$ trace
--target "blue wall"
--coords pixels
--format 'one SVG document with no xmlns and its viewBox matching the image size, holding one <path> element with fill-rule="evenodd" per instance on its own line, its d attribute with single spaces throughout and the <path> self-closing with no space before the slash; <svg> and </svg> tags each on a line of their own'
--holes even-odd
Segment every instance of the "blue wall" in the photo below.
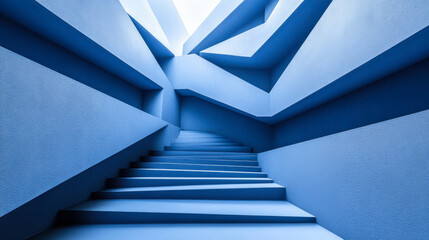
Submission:
<svg viewBox="0 0 429 240">
<path fill-rule="evenodd" d="M 0 215 L 3 215 L 59 184 L 167 125 L 167 123 L 140 110 L 93 89 L 10 51 L 0 47 L 0 99 L 0 124 L 1 128 L 0 133 L 0 188 L 3 193 L 0 198 Z"/>
<path fill-rule="evenodd" d="M 164 86 L 168 81 L 150 50 L 142 38 L 129 16 L 123 8 L 119 1 L 115 0 L 92 1 L 78 0 L 74 1 L 60 0 L 36 0 L 40 4 L 39 9 L 45 8 L 52 14 L 49 16 L 58 21 L 64 21 L 63 25 L 67 25 L 77 30 L 80 37 L 85 37 L 94 42 L 108 52 L 110 56 L 102 59 L 101 50 L 94 48 L 86 48 L 81 38 L 72 43 L 67 42 L 67 37 L 73 35 L 66 33 L 63 34 L 51 33 L 56 36 L 58 41 L 65 46 L 69 47 L 104 66 L 104 68 L 118 68 L 119 64 L 127 64 L 126 68 L 119 71 L 125 78 L 134 84 L 143 88 L 149 88 L 145 82 L 149 81 L 159 86 Z M 56 29 L 53 27 L 45 26 L 46 30 L 51 32 Z M 135 74 L 133 78 L 126 77 L 133 73 Z M 41 21 L 36 18 L 35 22 Z M 47 23 L 42 21 L 42 25 Z M 117 64 L 112 64 L 118 60 Z M 31 9 L 33 12 L 37 9 Z"/>
<path fill-rule="evenodd" d="M 242 68 L 222 67 L 223 69 L 249 83 L 267 92 L 271 89 L 271 72 L 267 70 L 262 69 Z"/>
<path fill-rule="evenodd" d="M 206 59 L 218 65 L 243 68 L 269 69 L 279 62 L 304 41 L 331 1 L 332 0 L 305 0 L 291 0 L 287 1 L 278 1 L 274 9 L 266 21 L 264 23 L 264 12 L 262 12 L 260 17 L 262 24 L 256 27 L 254 23 L 249 26 L 254 28 L 247 29 L 245 27 L 241 33 L 215 45 L 201 51 L 200 55 Z"/>
<path fill-rule="evenodd" d="M 151 112 L 172 124 L 179 125 L 177 97 L 171 84 L 133 23 L 119 2 L 114 0 L 89 2 L 85 1 L 76 1 L 72 3 L 59 1 L 37 1 L 21 0 L 0 2 L 0 15 L 18 23 L 36 34 L 31 33 L 10 22 L 3 24 L 3 32 L 15 34 L 10 37 L 2 35 L 2 41 L 7 48 L 11 48 L 18 53 L 37 61 L 51 68 L 119 99 L 135 106 L 145 108 L 150 105 L 152 109 L 157 108 Z M 149 98 L 153 95 L 144 96 L 146 90 L 161 90 L 162 97 Z M 97 66 L 107 73 L 101 73 L 87 68 L 89 63 Z M 42 49 L 35 48 L 20 39 L 35 40 L 34 45 Z M 68 51 L 78 56 L 69 56 L 61 51 Z M 144 101 L 151 101 L 151 103 L 141 103 L 143 94 Z M 18 36 L 18 43 L 11 42 Z M 83 76 L 88 69 L 89 76 Z M 52 43 L 61 47 L 53 48 Z M 83 58 L 88 62 L 82 63 Z M 95 77 L 96 81 L 90 78 Z"/>
<path fill-rule="evenodd" d="M 180 16 L 172 0 L 148 0 L 150 6 L 166 36 L 170 44 L 172 50 L 175 55 L 181 55 L 184 43 L 189 36 L 184 25 Z"/>
<path fill-rule="evenodd" d="M 135 161 L 150 149 L 159 149 L 168 144 L 177 136 L 179 128 L 171 124 L 179 125 L 180 119 L 179 97 L 120 5 L 111 0 L 105 7 L 114 13 L 111 17 L 116 20 L 122 30 L 117 30 L 118 25 L 110 24 L 108 29 L 95 29 L 71 20 L 82 33 L 54 17 L 44 25 L 45 20 L 53 15 L 34 2 L 22 1 L 23 6 L 28 12 L 27 16 L 33 19 L 31 24 L 20 15 L 3 8 L 0 12 L 0 127 L 0 190 L 4 193 L 0 197 L 0 239 L 25 239 L 50 227 L 58 210 L 87 199 L 91 192 L 103 188 L 106 177 L 116 176 L 119 168 L 127 166 L 130 161 Z M 134 44 L 116 44 L 109 36 L 113 33 L 117 41 L 124 36 Z M 103 14 L 86 16 L 93 19 L 93 24 L 103 18 Z M 56 14 L 68 16 L 70 9 L 63 13 L 59 4 Z M 73 40 L 70 46 L 60 36 Z M 120 60 L 114 54 L 120 55 L 132 51 Z M 92 47 L 88 48 L 89 37 L 93 37 Z M 159 89 L 145 88 L 160 84 Z M 88 11 L 93 11 L 97 6 L 92 5 Z M 144 55 L 143 68 L 140 53 Z M 141 73 L 129 66 L 134 65 Z M 4 17 L 4 13 L 15 20 Z M 151 79 L 146 78 L 142 73 L 147 74 Z M 41 11 L 43 17 L 37 16 Z M 156 83 L 149 84 L 150 79 Z"/>
<path fill-rule="evenodd" d="M 19 54 L 55 71 L 67 76 L 86 85 L 137 108 L 143 108 L 143 99 L 146 94 L 141 89 L 106 71 L 100 67 L 79 56 L 65 49 L 43 37 L 12 21 L 0 15 L 0 45 L 14 52 Z M 148 99 L 148 102 L 152 99 Z"/>
<path fill-rule="evenodd" d="M 129 163 L 133 161 L 138 161 L 140 157 L 146 155 L 149 150 L 162 150 L 164 146 L 169 144 L 172 140 L 176 138 L 179 131 L 177 126 L 169 125 L 130 146 L 66 181 L 58 185 L 5 215 L 0 220 L 0 239 L 26 239 L 43 231 L 55 224 L 55 218 L 59 210 L 69 207 L 83 201 L 87 200 L 92 192 L 103 189 L 107 178 L 118 177 L 119 169 L 129 167 Z"/>
<path fill-rule="evenodd" d="M 277 182 L 285 186 L 287 190 L 287 197 L 289 201 L 316 216 L 318 223 L 337 234 L 345 239 L 377 240 L 382 239 L 426 239 L 429 235 L 429 228 L 425 227 L 429 221 L 429 209 L 428 205 L 429 189 L 429 133 L 428 129 L 429 117 L 429 110 L 339 133 L 280 148 L 259 154 L 259 162 L 265 172 Z"/>
<path fill-rule="evenodd" d="M 429 109 L 429 99 L 428 95 L 429 87 L 429 58 L 418 63 L 392 74 L 364 87 L 298 115 L 274 125 L 274 147 L 280 147 L 347 130 L 405 115 L 428 109 Z"/>
<path fill-rule="evenodd" d="M 170 55 L 160 55 L 159 44 L 145 44 L 154 40 L 151 34 L 162 29 L 177 54 L 187 35 L 171 0 L 148 1 L 160 23 L 150 33 L 140 32 L 117 0 L 89 1 L 43 0 L 0 1 L 0 193 L 0 197 L 0 234 L 23 224 L 31 226 L 24 231 L 13 230 L 16 235 L 0 236 L 7 239 L 28 237 L 51 225 L 57 210 L 87 198 L 90 192 L 102 188 L 105 177 L 115 176 L 117 169 L 134 160 L 151 148 L 156 149 L 168 144 L 178 134 L 178 125 L 187 130 L 200 130 L 218 133 L 250 146 L 257 152 L 272 150 L 260 154 L 261 166 L 277 181 L 287 187 L 289 200 L 316 215 L 321 224 L 346 239 L 423 239 L 429 231 L 421 228 L 428 219 L 428 140 L 427 123 L 429 105 L 428 56 L 429 20 L 426 0 L 399 1 L 381 0 L 334 0 L 308 35 L 324 8 L 311 15 L 311 22 L 301 33 L 299 39 L 290 38 L 289 46 L 280 38 L 264 50 L 256 69 L 234 68 L 222 59 L 218 63 L 223 69 L 197 55 L 183 56 L 170 59 L 155 59 Z M 207 47 L 262 21 L 266 1 L 259 1 L 225 1 L 187 43 L 189 50 L 200 42 Z M 298 10 L 294 16 L 307 22 L 310 18 Z M 278 45 L 290 50 L 288 54 L 279 54 Z M 275 61 L 261 69 L 267 57 Z M 324 6 L 330 1 L 318 1 Z M 317 1 L 304 1 L 309 5 Z"/>
<path fill-rule="evenodd" d="M 181 128 L 187 130 L 198 130 L 207 131 L 223 135 L 235 140 L 246 145 L 251 146 L 254 151 L 258 152 L 268 150 L 272 145 L 272 138 L 273 140 L 272 130 L 270 126 L 250 118 L 221 107 L 200 99 L 193 97 L 182 97 L 181 102 Z"/>
<path fill-rule="evenodd" d="M 214 103 L 220 103 L 228 108 L 248 115 L 259 116 L 264 116 L 269 113 L 269 97 L 268 93 L 241 79 L 197 55 L 193 54 L 184 56 L 176 57 L 170 60 L 162 62 L 162 66 L 166 74 L 176 90 L 183 94 L 190 92 L 195 96 L 199 96 Z"/>
<path fill-rule="evenodd" d="M 212 46 L 246 30 L 258 23 L 264 20 L 263 18 L 265 7 L 268 1 L 266 0 L 249 1 L 239 0 L 229 0 L 225 1 L 221 1 L 210 14 L 187 40 L 184 44 L 184 49 L 183 53 L 186 54 L 199 53 L 200 51 Z"/>
<path fill-rule="evenodd" d="M 373 59 L 417 33 L 429 25 L 429 16 L 427 12 L 429 4 L 426 0 L 399 1 L 383 0 L 355 0 L 341 1 L 337 0 L 331 3 L 276 83 L 270 93 L 270 101 L 272 114 L 277 114 L 301 102 L 321 89 L 331 87 L 336 90 L 326 91 L 324 96 L 318 96 L 319 100 L 313 100 L 320 104 L 324 101 L 337 97 L 336 92 L 344 93 L 363 86 L 376 76 L 380 76 L 381 72 L 388 74 L 406 65 L 422 56 L 424 52 L 428 53 L 427 44 L 421 44 L 417 47 L 408 45 L 406 49 L 394 49 L 401 53 L 396 56 L 387 56 L 372 63 L 378 66 L 367 72 L 357 72 L 344 78 L 350 72 L 363 66 Z M 343 82 L 342 86 L 337 86 L 330 84 L 337 81 Z"/>
<path fill-rule="evenodd" d="M 119 1 L 129 15 L 137 29 L 156 58 L 168 57 L 172 57 L 174 56 L 172 52 L 170 44 L 148 1 L 122 0 Z"/>
</svg>

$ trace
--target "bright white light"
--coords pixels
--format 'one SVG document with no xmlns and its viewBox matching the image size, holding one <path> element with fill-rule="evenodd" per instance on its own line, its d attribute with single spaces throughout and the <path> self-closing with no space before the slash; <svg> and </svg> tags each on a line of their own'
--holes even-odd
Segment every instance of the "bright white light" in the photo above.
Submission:
<svg viewBox="0 0 429 240">
<path fill-rule="evenodd" d="M 213 10 L 221 0 L 173 0 L 174 3 L 189 35 L 191 35 L 207 17 Z"/>
</svg>

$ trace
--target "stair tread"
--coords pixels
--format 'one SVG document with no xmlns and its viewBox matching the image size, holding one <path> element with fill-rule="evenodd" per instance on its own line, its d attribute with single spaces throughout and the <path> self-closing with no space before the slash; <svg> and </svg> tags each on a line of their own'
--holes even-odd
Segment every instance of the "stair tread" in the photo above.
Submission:
<svg viewBox="0 0 429 240">
<path fill-rule="evenodd" d="M 233 150 L 239 150 L 245 152 L 249 151 L 250 153 L 251 147 L 245 146 L 197 146 L 193 145 L 187 146 L 180 146 L 174 145 L 176 146 L 167 146 L 165 147 L 166 151 L 209 151 L 220 150 L 215 152 L 220 152 L 224 151 L 225 152 L 229 152 Z"/>
<path fill-rule="evenodd" d="M 213 140 L 226 140 L 233 141 L 230 139 L 225 137 L 219 136 L 198 136 L 194 135 L 194 136 L 189 135 L 187 136 L 178 136 L 177 140 L 191 140 L 196 139 Z"/>
<path fill-rule="evenodd" d="M 174 144 L 190 144 L 188 145 L 197 144 L 223 144 L 221 143 L 230 144 L 237 144 L 237 142 L 226 139 L 185 139 L 181 138 L 183 139 L 177 139 L 171 143 Z"/>
<path fill-rule="evenodd" d="M 205 158 L 208 156 L 202 156 L 199 158 L 197 158 L 194 156 L 190 159 L 195 160 L 195 159 L 202 160 L 207 160 L 214 161 L 212 160 L 223 161 L 228 161 L 247 162 L 258 162 L 257 160 L 251 159 L 246 160 L 240 159 L 234 159 L 220 158 L 222 159 Z M 149 156 L 146 158 L 153 159 L 189 159 L 188 156 Z M 216 157 L 218 157 L 217 155 Z"/>
<path fill-rule="evenodd" d="M 123 212 L 147 212 L 170 213 L 199 214 L 211 214 L 234 215 L 245 215 L 262 216 L 301 217 L 314 218 L 314 216 L 286 201 L 276 201 L 262 200 L 258 201 L 246 200 L 214 200 L 158 199 L 107 199 L 105 200 L 91 200 L 66 209 L 70 211 L 100 211 Z"/>
<path fill-rule="evenodd" d="M 195 130 L 180 130 L 181 135 L 182 134 L 186 133 L 190 133 L 205 134 L 217 134 L 212 132 L 207 131 Z"/>
<path fill-rule="evenodd" d="M 139 161 L 141 162 L 154 163 L 159 163 L 163 162 L 168 163 L 174 163 L 203 164 L 225 165 L 236 166 L 253 166 L 258 167 L 259 163 L 256 161 L 247 161 L 243 160 L 243 161 L 228 160 L 206 159 L 202 159 L 174 158 L 143 158 Z"/>
<path fill-rule="evenodd" d="M 261 172 L 261 168 L 258 166 L 235 165 L 208 164 L 204 164 L 194 163 L 196 164 L 188 163 L 166 162 L 134 162 L 130 164 L 130 167 L 134 169 L 137 168 L 162 168 L 169 169 L 202 170 L 211 170 L 224 171 L 257 172 Z"/>
<path fill-rule="evenodd" d="M 177 169 L 153 168 L 127 168 L 129 169 L 124 169 L 120 171 L 120 175 L 126 177 L 144 177 L 148 176 L 163 177 L 207 177 L 235 177 L 239 178 L 244 177 L 267 177 L 267 174 L 260 172 L 236 171 L 229 171 L 207 170 L 199 170 Z"/>
<path fill-rule="evenodd" d="M 98 192 L 117 192 L 150 191 L 169 191 L 192 190 L 201 190 L 224 189 L 241 189 L 264 188 L 276 188 L 283 189 L 284 187 L 278 184 L 274 183 L 254 183 L 250 184 L 219 184 L 197 185 L 191 185 L 169 186 L 145 187 L 139 187 L 117 188 L 105 189 Z"/>
<path fill-rule="evenodd" d="M 235 240 L 239 239 L 254 240 L 266 240 L 269 233 L 269 240 L 299 239 L 314 240 L 340 240 L 340 238 L 316 223 L 253 223 L 233 224 L 227 223 L 203 224 L 199 223 L 187 224 L 170 224 L 104 224 L 76 225 L 57 228 L 51 230 L 36 237 L 36 239 L 44 239 L 69 240 L 74 239 L 87 240 L 96 238 L 105 240 L 122 239 L 134 240 L 147 239 L 157 239 L 161 240 L 176 239 L 198 240 L 205 236 L 210 236 L 210 239 Z"/>
<path fill-rule="evenodd" d="M 261 172 L 255 172 L 237 171 L 229 171 L 211 170 L 203 170 L 185 169 L 172 169 L 154 168 L 128 168 L 123 170 L 140 170 L 159 171 L 172 171 L 191 172 L 206 172 L 225 173 L 233 173 L 246 174 L 265 175 L 265 173 Z"/>
<path fill-rule="evenodd" d="M 231 180 L 235 181 L 246 180 L 255 180 L 259 181 L 268 180 L 273 180 L 270 178 L 247 178 L 245 177 L 241 178 L 237 178 L 219 177 L 119 177 L 111 179 L 152 179 L 154 180 L 165 179 L 179 180 L 183 179 L 188 180 Z"/>
<path fill-rule="evenodd" d="M 205 146 L 244 146 L 238 143 L 234 142 L 230 141 L 232 142 L 205 142 L 201 143 L 187 142 L 172 142 L 170 146 L 194 146 L 198 147 Z"/>
<path fill-rule="evenodd" d="M 215 155 L 168 155 L 150 155 L 152 156 L 143 157 L 147 159 L 153 158 L 164 159 L 179 159 L 200 160 L 238 160 L 249 161 L 258 162 L 256 158 L 256 156 L 240 155 L 235 155 L 233 156 L 229 155 L 227 156 Z"/>
<path fill-rule="evenodd" d="M 180 135 L 176 138 L 181 139 L 191 139 L 195 138 L 198 139 L 202 138 L 207 139 L 222 139 L 231 140 L 228 138 L 223 136 L 209 135 L 201 135 L 191 134 L 188 134 L 184 135 Z"/>
<path fill-rule="evenodd" d="M 223 136 L 214 136 L 198 135 L 180 135 L 175 139 L 222 139 L 231 141 L 235 141 L 231 139 Z"/>
<path fill-rule="evenodd" d="M 196 133 L 186 132 L 182 132 L 177 136 L 181 137 L 179 136 L 196 136 L 200 137 L 201 136 L 218 137 L 226 137 L 218 134 L 210 133 Z"/>
<path fill-rule="evenodd" d="M 177 153 L 183 155 L 184 153 L 188 153 L 194 155 L 226 155 L 224 156 L 233 155 L 244 155 L 255 156 L 256 154 L 257 153 L 241 152 L 223 152 L 199 151 L 180 151 L 167 150 L 163 151 L 153 151 L 151 152 L 160 153 Z"/>
<path fill-rule="evenodd" d="M 107 180 L 106 185 L 109 188 L 132 187 L 143 187 L 166 186 L 193 185 L 221 184 L 233 184 L 256 183 L 270 183 L 274 182 L 271 178 L 250 178 L 244 177 L 240 178 L 218 177 L 118 177 L 116 178 L 111 178 Z"/>
<path fill-rule="evenodd" d="M 169 165 L 176 165 L 193 166 L 209 166 L 226 167 L 235 167 L 252 168 L 258 169 L 261 167 L 257 166 L 253 166 L 239 165 L 234 165 L 216 164 L 209 164 L 185 163 L 167 162 L 147 162 L 150 163 L 154 163 L 162 165 L 162 164 Z"/>
</svg>

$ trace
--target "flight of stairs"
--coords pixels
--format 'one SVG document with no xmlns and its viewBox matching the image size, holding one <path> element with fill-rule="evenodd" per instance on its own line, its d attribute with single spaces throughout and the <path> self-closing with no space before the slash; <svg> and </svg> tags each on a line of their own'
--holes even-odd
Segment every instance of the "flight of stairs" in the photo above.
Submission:
<svg viewBox="0 0 429 240">
<path fill-rule="evenodd" d="M 176 141 L 162 151 L 151 151 L 148 157 L 142 157 L 140 162 L 133 162 L 129 168 L 120 170 L 119 177 L 106 180 L 106 189 L 93 193 L 92 199 L 59 212 L 58 220 L 61 226 L 35 237 L 39 239 L 216 239 L 341 239 L 318 225 L 314 216 L 300 209 L 286 201 L 285 187 L 275 183 L 263 173 L 258 165 L 257 156 L 251 149 L 222 136 L 210 133 L 191 131 L 181 131 Z"/>
</svg>

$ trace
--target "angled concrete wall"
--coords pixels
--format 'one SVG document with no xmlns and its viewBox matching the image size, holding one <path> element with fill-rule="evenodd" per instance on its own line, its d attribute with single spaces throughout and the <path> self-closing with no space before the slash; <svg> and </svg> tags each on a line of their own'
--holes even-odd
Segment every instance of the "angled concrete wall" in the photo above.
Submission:
<svg viewBox="0 0 429 240">
<path fill-rule="evenodd" d="M 240 67 L 267 68 L 273 62 L 280 58 L 278 55 L 284 51 L 288 52 L 291 44 L 287 42 L 293 42 L 300 39 L 296 36 L 290 38 L 291 32 L 289 32 L 289 38 L 283 37 L 281 43 L 270 47 L 271 51 L 256 59 L 256 55 L 265 44 L 271 39 L 274 34 L 279 32 L 280 27 L 285 24 L 285 23 L 303 2 L 303 0 L 295 0 L 291 1 L 279 1 L 275 6 L 273 11 L 267 20 L 263 23 L 215 45 L 201 51 L 201 55 L 207 59 L 220 65 Z M 293 24 L 293 28 L 299 25 L 301 29 L 304 28 L 303 24 Z M 312 6 L 313 10 L 316 6 Z"/>
<path fill-rule="evenodd" d="M 266 0 L 222 0 L 191 36 L 185 41 L 183 48 L 183 54 L 191 54 L 200 52 L 200 51 L 231 37 L 246 25 L 258 16 L 258 14 L 263 13 L 264 8 L 268 1 Z"/>
<path fill-rule="evenodd" d="M 237 45 L 227 44 L 229 40 L 222 42 L 225 58 L 217 64 L 204 63 L 195 56 L 186 56 L 170 61 L 173 71 L 164 68 L 180 94 L 192 94 L 269 124 L 275 124 L 360 88 L 405 67 L 409 66 L 429 56 L 429 48 L 426 43 L 429 38 L 429 19 L 423 9 L 429 7 L 428 2 L 415 0 L 411 2 L 391 1 L 376 2 L 372 1 L 333 1 L 328 7 L 303 43 L 298 45 L 299 49 L 292 49 L 291 55 L 280 61 L 280 65 L 273 68 L 272 76 L 281 76 L 268 95 L 264 92 L 271 87 L 273 80 L 267 85 L 261 84 L 250 78 L 246 79 L 245 75 L 251 75 L 252 72 L 241 74 L 236 80 L 225 74 L 220 66 L 230 66 L 227 58 L 244 57 L 238 51 L 251 51 L 250 45 L 252 41 Z M 263 24 L 241 34 L 248 34 L 256 29 L 261 29 Z M 254 83 L 247 86 L 243 83 L 236 84 L 245 80 Z M 323 11 L 329 1 L 322 5 L 316 5 Z M 279 43 L 272 48 L 285 47 Z M 337 28 L 330 27 L 338 23 L 342 22 Z M 305 14 L 298 11 L 291 14 Z M 308 9 L 314 6 L 308 3 Z M 275 18 L 274 11 L 270 16 Z M 259 34 L 263 40 L 264 34 Z M 231 67 L 225 70 L 231 71 Z M 258 90 L 252 90 L 254 86 Z M 322 11 L 318 11 L 319 16 Z M 284 72 L 279 74 L 285 68 Z"/>
<path fill-rule="evenodd" d="M 270 93 L 271 113 L 276 114 L 293 105 L 348 73 L 421 30 L 429 25 L 429 16 L 426 11 L 429 7 L 429 2 L 424 0 L 406 1 L 393 1 L 383 0 L 379 1 L 363 0 L 354 0 L 350 1 L 333 1 L 296 54 Z M 377 70 L 373 71 L 373 75 L 382 70 L 389 71 L 398 70 L 394 63 L 394 59 L 390 59 L 390 62 Z M 349 85 L 354 84 L 358 85 L 367 79 L 358 78 L 353 81 L 349 81 Z M 402 57 L 406 58 L 406 53 L 402 53 Z M 396 61 L 401 61 L 401 57 L 397 57 Z M 391 65 L 395 69 L 387 69 Z"/>
<path fill-rule="evenodd" d="M 153 11 L 147 0 L 120 0 L 121 4 L 130 16 L 146 43 L 154 54 L 157 53 L 159 57 L 173 57 L 170 44 L 166 36 Z"/>
<path fill-rule="evenodd" d="M 345 239 L 425 239 L 429 234 L 429 229 L 424 227 L 429 221 L 429 210 L 427 202 L 429 197 L 429 184 L 427 180 L 429 176 L 429 131 L 427 125 L 429 121 L 429 110 L 355 129 L 272 150 L 258 155 L 261 166 L 273 179 L 286 187 L 288 200 L 307 211 L 317 216 L 318 223 L 337 234 Z"/>
<path fill-rule="evenodd" d="M 268 93 L 244 81 L 232 74 L 220 68 L 197 55 L 190 55 L 177 57 L 163 63 L 163 68 L 176 90 L 185 94 L 189 93 L 202 96 L 210 101 L 220 103 L 229 108 L 254 116 L 264 116 L 269 113 L 269 98 Z"/>
<path fill-rule="evenodd" d="M 164 85 L 167 81 L 155 59 L 125 11 L 119 2 L 115 0 L 79 1 L 63 1 L 39 0 L 38 2 L 44 7 L 91 39 L 148 78 L 159 85 Z"/>
<path fill-rule="evenodd" d="M 119 78 L 143 90 L 162 90 L 163 97 L 149 100 L 156 102 L 158 110 L 154 111 L 161 113 L 160 117 L 173 124 L 178 125 L 180 121 L 177 114 L 178 110 L 173 88 L 153 55 L 127 13 L 119 2 L 114 0 L 104 1 L 78 1 L 70 2 L 42 0 L 37 2 L 33 1 L 23 0 L 18 2 L 1 2 L 0 14 L 23 26 L 96 65 Z M 163 111 L 164 107 L 171 110 Z M 26 8 L 26 12 L 21 10 Z"/>
<path fill-rule="evenodd" d="M 195 97 L 182 97 L 181 102 L 181 123 L 180 127 L 185 130 L 195 130 L 206 131 L 220 134 L 248 146 L 252 147 L 253 151 L 258 152 L 265 151 L 271 149 L 273 137 L 272 127 L 268 125 L 240 114 Z"/>
<path fill-rule="evenodd" d="M 119 2 L 111 0 L 107 1 L 75 1 L 73 2 L 61 1 L 39 0 L 40 4 L 83 34 L 104 48 L 131 68 L 127 71 L 123 70 L 122 76 L 126 79 L 132 79 L 125 77 L 134 71 L 138 71 L 133 79 L 132 84 L 145 88 L 141 83 L 146 78 L 158 85 L 163 89 L 162 95 L 163 95 L 162 101 L 158 105 L 159 109 L 169 108 L 169 111 L 162 110 L 162 118 L 174 124 L 178 124 L 179 122 L 173 89 L 170 83 L 153 55 L 129 17 Z M 111 67 L 117 67 L 112 64 Z M 76 17 L 77 13 L 79 17 Z"/>
<path fill-rule="evenodd" d="M 1 134 L 2 149 L 1 153 L 2 165 L 2 192 L 9 192 L 8 196 L 2 196 L 15 199 L 2 199 L 2 214 L 23 203 L 74 175 L 166 125 L 166 123 L 145 113 L 85 86 L 2 48 L 1 53 L 2 60 L 1 85 L 2 96 L 1 119 L 3 128 Z M 35 171 L 36 168 L 43 172 Z M 18 190 L 15 186 L 21 186 Z M 14 206 L 9 205 L 14 202 Z"/>
<path fill-rule="evenodd" d="M 324 104 L 274 125 L 274 142 L 273 148 L 281 147 L 324 136 L 371 124 L 429 109 L 429 97 L 428 99 L 429 83 L 428 79 L 429 73 L 429 58 L 418 63 L 394 73 L 364 87 L 342 96 Z"/>
<path fill-rule="evenodd" d="M 148 114 L 99 92 L 5 49 L 1 47 L 1 70 L 0 74 L 1 108 L 0 157 L 2 166 L 0 174 L 1 192 L 6 193 L 1 195 L 1 216 L 75 175 L 145 137 L 164 126 L 165 122 Z"/>
<path fill-rule="evenodd" d="M 106 179 L 117 177 L 118 173 L 118 169 L 129 167 L 130 162 L 138 161 L 142 155 L 146 155 L 151 149 L 162 150 L 164 146 L 170 144 L 171 141 L 177 137 L 179 129 L 173 125 L 169 125 L 124 149 L 108 158 L 51 189 L 5 215 L 0 218 L 0 239 L 27 239 L 51 227 L 55 222 L 58 211 L 84 201 L 88 200 L 92 192 L 105 188 Z"/>
<path fill-rule="evenodd" d="M 146 92 L 113 74 L 110 73 L 104 69 L 66 49 L 65 49 L 23 26 L 15 22 L 0 15 L 0 45 L 16 53 L 75 80 L 130 105 L 140 109 L 144 109 L 144 104 L 142 100 L 146 94 Z"/>
<path fill-rule="evenodd" d="M 160 24 L 171 46 L 173 52 L 176 56 L 180 56 L 182 52 L 184 42 L 185 42 L 189 35 L 187 32 L 185 27 L 173 1 L 171 0 L 147 0 Z"/>
</svg>

